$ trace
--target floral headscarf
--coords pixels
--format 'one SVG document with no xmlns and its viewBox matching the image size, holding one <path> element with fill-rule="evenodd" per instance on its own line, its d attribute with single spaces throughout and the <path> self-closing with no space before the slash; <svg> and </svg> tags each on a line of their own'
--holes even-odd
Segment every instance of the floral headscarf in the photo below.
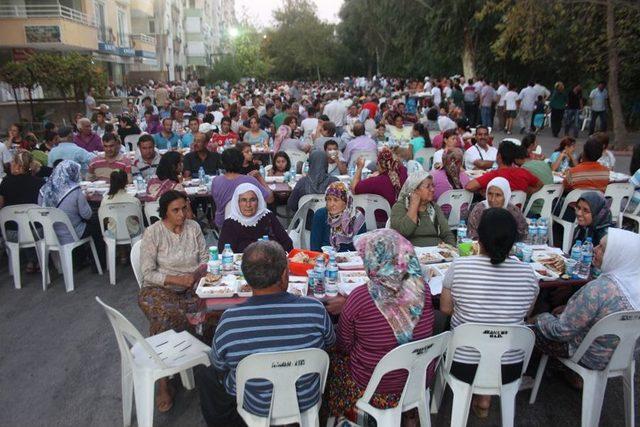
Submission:
<svg viewBox="0 0 640 427">
<path fill-rule="evenodd" d="M 442 157 L 443 167 L 446 174 L 447 178 L 453 189 L 462 189 L 462 185 L 460 179 L 460 171 L 463 157 L 462 150 L 458 148 L 454 148 L 449 150 L 445 150 Z"/>
<path fill-rule="evenodd" d="M 328 186 L 325 193 L 325 197 L 329 196 L 333 196 L 343 200 L 346 204 L 345 210 L 341 213 L 334 216 L 328 215 L 328 223 L 331 228 L 330 241 L 332 247 L 338 250 L 341 244 L 348 244 L 352 243 L 354 235 L 356 235 L 365 221 L 364 215 L 355 208 L 352 194 L 346 185 L 342 182 L 338 181 L 333 183 Z"/>
<path fill-rule="evenodd" d="M 377 162 L 380 169 L 381 173 L 386 173 L 391 181 L 396 197 L 401 190 L 402 186 L 400 181 L 399 172 L 399 162 L 394 156 L 390 149 L 384 148 L 378 155 Z"/>
<path fill-rule="evenodd" d="M 280 148 L 283 142 L 291 136 L 291 132 L 292 132 L 291 128 L 287 125 L 281 125 L 278 129 L 275 136 L 274 143 L 274 151 L 276 152 L 280 151 Z"/>
<path fill-rule="evenodd" d="M 423 314 L 426 296 L 430 294 L 430 290 L 423 278 L 421 268 L 412 244 L 396 231 L 391 229 L 379 229 L 360 236 L 356 241 L 355 246 L 363 260 L 366 272 L 369 278 L 368 290 L 375 304 L 387 321 L 392 329 L 397 340 L 400 345 L 411 341 L 414 329 Z"/>
<path fill-rule="evenodd" d="M 67 194 L 80 187 L 80 166 L 77 162 L 70 160 L 64 160 L 56 166 L 48 180 L 40 190 L 40 193 L 44 207 L 57 207 Z"/>
</svg>

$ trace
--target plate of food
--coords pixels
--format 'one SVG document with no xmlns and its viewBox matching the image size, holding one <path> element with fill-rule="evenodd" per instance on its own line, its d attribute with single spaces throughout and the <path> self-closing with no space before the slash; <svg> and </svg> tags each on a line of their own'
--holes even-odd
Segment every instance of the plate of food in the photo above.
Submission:
<svg viewBox="0 0 640 427">
<path fill-rule="evenodd" d="M 288 292 L 294 295 L 302 296 L 306 296 L 308 293 L 308 284 L 307 277 L 301 276 L 289 276 L 289 283 L 287 291 Z"/>
<path fill-rule="evenodd" d="M 552 270 L 541 264 L 537 262 L 531 264 L 534 269 L 534 271 L 539 280 L 546 281 L 557 280 L 560 276 Z"/>
<path fill-rule="evenodd" d="M 229 277 L 218 274 L 206 273 L 208 274 L 202 277 L 196 289 L 196 294 L 201 298 L 232 298 L 236 291 L 235 284 L 235 276 L 233 276 L 233 281 L 231 281 Z"/>
<path fill-rule="evenodd" d="M 242 275 L 238 275 L 236 281 L 236 291 L 238 296 L 241 297 L 249 297 L 253 296 L 253 291 L 251 287 L 246 281 Z"/>
<path fill-rule="evenodd" d="M 265 181 L 268 183 L 283 183 L 284 181 L 284 176 L 267 176 L 266 178 L 265 176 Z"/>
<path fill-rule="evenodd" d="M 345 252 L 337 253 L 335 258 L 339 269 L 342 270 L 362 270 L 364 267 L 363 261 L 357 252 Z"/>
<path fill-rule="evenodd" d="M 560 276 L 565 273 L 565 259 L 562 255 L 550 253 L 542 253 L 534 254 L 533 260 L 537 263 L 542 265 L 549 270 L 550 270 Z"/>
<path fill-rule="evenodd" d="M 430 264 L 439 263 L 444 261 L 444 257 L 438 252 L 437 248 L 433 247 L 426 248 L 415 248 L 416 255 L 418 258 L 420 264 Z"/>
<path fill-rule="evenodd" d="M 459 256 L 457 248 L 445 243 L 440 243 L 437 248 L 437 252 L 442 256 L 445 262 L 449 262 L 453 260 L 455 258 Z"/>
</svg>

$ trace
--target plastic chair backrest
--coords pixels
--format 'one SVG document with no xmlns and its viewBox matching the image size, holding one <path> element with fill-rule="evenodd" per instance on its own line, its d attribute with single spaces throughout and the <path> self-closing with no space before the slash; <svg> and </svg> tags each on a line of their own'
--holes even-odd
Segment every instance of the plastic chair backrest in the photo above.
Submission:
<svg viewBox="0 0 640 427">
<path fill-rule="evenodd" d="M 237 366 L 236 375 L 236 396 L 238 407 L 242 407 L 246 382 L 252 379 L 264 379 L 272 383 L 273 387 L 270 411 L 270 420 L 283 419 L 298 417 L 298 423 L 301 423 L 297 394 L 295 385 L 297 380 L 304 375 L 316 373 L 320 376 L 320 393 L 324 391 L 329 365 L 329 356 L 323 349 L 312 348 L 300 350 L 269 353 L 256 353 L 243 358 Z"/>
<path fill-rule="evenodd" d="M 527 195 L 527 192 L 517 190 L 512 192 L 510 202 L 513 205 L 517 207 L 522 211 L 525 207 Z"/>
<path fill-rule="evenodd" d="M 427 369 L 433 360 L 442 356 L 447 348 L 452 332 L 447 331 L 438 335 L 399 346 L 387 353 L 377 364 L 361 399 L 367 403 L 371 400 L 380 382 L 387 373 L 398 370 L 403 370 L 407 372 L 408 376 L 398 405 L 402 405 L 406 398 L 409 402 L 415 402 L 419 400 L 422 393 L 427 387 L 426 379 Z"/>
<path fill-rule="evenodd" d="M 140 239 L 134 243 L 131 247 L 130 258 L 131 265 L 134 273 L 134 275 L 140 288 L 142 287 L 142 280 L 143 280 L 140 261 L 140 256 L 142 240 Z"/>
<path fill-rule="evenodd" d="M 370 162 L 377 162 L 377 152 L 371 151 L 361 150 L 357 150 L 352 152 L 350 156 L 348 167 L 354 166 L 358 158 L 363 157 L 365 160 L 365 166 Z"/>
<path fill-rule="evenodd" d="M 563 205 L 560 212 L 558 216 L 559 218 L 563 218 L 566 211 L 568 207 L 571 203 L 575 203 L 584 193 L 598 190 L 580 189 L 574 189 L 568 193 L 565 197 Z"/>
<path fill-rule="evenodd" d="M 627 369 L 634 359 L 634 353 L 638 339 L 640 338 L 640 311 L 622 311 L 605 316 L 592 326 L 571 359 L 574 363 L 578 363 L 594 341 L 598 338 L 607 335 L 617 336 L 620 340 L 611 357 L 607 369 L 611 371 L 615 371 Z"/>
<path fill-rule="evenodd" d="M 605 192 L 605 198 L 611 198 L 610 208 L 612 216 L 616 221 L 620 213 L 626 206 L 626 202 L 624 206 L 622 204 L 624 200 L 630 201 L 633 196 L 635 190 L 635 186 L 632 183 L 629 182 L 625 183 L 612 183 L 607 186 Z"/>
<path fill-rule="evenodd" d="M 74 241 L 80 240 L 69 218 L 65 212 L 57 208 L 44 208 L 43 207 L 30 209 L 28 211 L 29 220 L 35 230 L 37 224 L 41 224 L 43 231 L 44 239 L 47 246 L 60 246 L 59 240 L 54 228 L 54 224 L 59 223 L 65 225 Z"/>
<path fill-rule="evenodd" d="M 324 194 L 310 194 L 302 197 L 299 201 L 299 207 L 297 211 L 288 226 L 287 231 L 288 235 L 292 232 L 300 236 L 300 248 L 305 249 L 309 248 L 308 233 L 306 229 L 308 212 L 310 211 L 314 212 L 319 209 L 326 206 L 326 203 Z"/>
<path fill-rule="evenodd" d="M 273 165 L 266 165 L 265 167 L 265 171 L 267 174 L 273 169 Z"/>
<path fill-rule="evenodd" d="M 450 371 L 455 351 L 458 347 L 472 347 L 480 353 L 480 360 L 473 384 L 474 387 L 497 390 L 501 388 L 502 384 L 501 371 L 501 358 L 504 353 L 510 350 L 519 350 L 524 353 L 522 372 L 526 369 L 532 351 L 535 339 L 534 333 L 528 327 L 517 325 L 487 324 L 473 323 L 465 323 L 455 328 L 447 351 L 448 356 L 446 363 L 446 372 Z"/>
<path fill-rule="evenodd" d="M 135 203 L 113 203 L 100 206 L 98 213 L 102 234 L 105 236 L 105 220 L 112 219 L 116 222 L 116 241 L 129 241 L 133 236 L 129 235 L 129 230 L 127 224 L 127 220 L 131 217 L 137 218 L 141 231 L 144 229 L 143 216 L 140 208 Z"/>
<path fill-rule="evenodd" d="M 527 216 L 533 205 L 538 200 L 543 200 L 543 204 L 540 213 L 540 217 L 545 218 L 550 218 L 552 215 L 553 207 L 553 203 L 562 196 L 563 188 L 563 184 L 547 184 L 535 193 L 532 194 L 524 210 L 524 215 Z"/>
<path fill-rule="evenodd" d="M 448 224 L 453 227 L 457 227 L 461 218 L 462 206 L 465 204 L 470 205 L 473 198 L 473 193 L 463 189 L 457 189 L 455 190 L 448 190 L 441 195 L 437 201 L 438 206 L 449 205 L 451 208 L 448 220 Z"/>
<path fill-rule="evenodd" d="M 158 220 L 160 220 L 159 211 L 159 202 L 155 201 L 145 202 L 144 209 L 144 213 L 146 218 L 149 225 Z"/>
<path fill-rule="evenodd" d="M 231 201 L 230 201 L 225 205 L 225 209 L 224 218 L 226 219 L 230 217 L 231 213 L 231 207 L 232 209 Z"/>
<path fill-rule="evenodd" d="M 114 330 L 122 358 L 128 362 L 129 366 L 134 365 L 133 355 L 130 348 L 137 343 L 147 354 L 153 360 L 163 369 L 167 369 L 168 367 L 135 327 L 120 312 L 104 303 L 97 295 L 95 299 L 104 309 Z"/>
<path fill-rule="evenodd" d="M 302 169 L 298 169 L 299 162 L 300 163 L 304 163 L 308 158 L 308 154 L 302 151 L 294 150 L 289 150 L 285 151 L 289 157 L 291 162 L 291 165 L 295 165 L 297 171 Z"/>
<path fill-rule="evenodd" d="M 421 163 L 422 166 L 425 171 L 430 171 L 432 167 L 433 159 L 436 150 L 432 147 L 426 147 L 422 148 L 412 155 L 414 159 Z"/>
<path fill-rule="evenodd" d="M 391 212 L 391 207 L 386 199 L 380 195 L 370 194 L 360 194 L 354 196 L 354 206 L 357 208 L 361 208 L 364 212 L 365 218 L 366 230 L 371 231 L 377 229 L 377 222 L 375 216 L 375 212 L 378 210 L 382 210 L 386 213 L 388 218 L 390 218 Z"/>
<path fill-rule="evenodd" d="M 125 137 L 124 142 L 125 149 L 129 151 L 136 151 L 138 147 L 138 142 L 141 135 L 142 134 L 133 134 Z"/>
<path fill-rule="evenodd" d="M 6 227 L 6 222 L 16 222 L 18 229 L 18 244 L 29 244 L 34 243 L 34 237 L 30 227 L 28 212 L 29 209 L 40 208 L 40 206 L 35 204 L 21 204 L 19 205 L 15 205 L 7 206 L 1 209 L 0 210 L 0 229 L 6 241 L 7 238 Z"/>
</svg>

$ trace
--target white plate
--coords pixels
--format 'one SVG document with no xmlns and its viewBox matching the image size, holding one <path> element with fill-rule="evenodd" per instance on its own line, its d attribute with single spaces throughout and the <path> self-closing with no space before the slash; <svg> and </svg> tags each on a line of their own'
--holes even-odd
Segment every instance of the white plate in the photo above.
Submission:
<svg viewBox="0 0 640 427">
<path fill-rule="evenodd" d="M 559 279 L 559 275 L 553 271 L 540 264 L 536 262 L 531 263 L 531 265 L 534 269 L 534 271 L 539 280 L 546 281 L 550 281 Z M 542 274 L 538 271 L 543 271 L 547 273 L 549 275 Z"/>
<path fill-rule="evenodd" d="M 336 254 L 336 259 L 337 265 L 340 270 L 363 270 L 364 266 L 362 258 L 358 254 L 358 252 L 351 251 L 353 252 L 341 252 Z"/>
<path fill-rule="evenodd" d="M 266 178 L 265 176 L 265 181 L 268 183 L 283 183 L 284 181 L 284 176 L 267 176 Z"/>
<path fill-rule="evenodd" d="M 196 290 L 196 294 L 201 298 L 229 298 L 234 296 L 235 292 L 235 287 L 233 288 L 226 286 L 225 287 L 226 292 L 214 292 L 214 289 L 221 287 L 219 286 L 205 286 L 205 278 L 203 277 L 200 281 Z"/>
<path fill-rule="evenodd" d="M 308 284 L 307 277 L 301 276 L 290 276 L 289 281 L 287 292 L 296 295 L 303 296 L 307 296 L 308 292 Z"/>
<path fill-rule="evenodd" d="M 417 256 L 420 264 L 429 264 L 440 263 L 444 261 L 444 257 L 439 253 L 437 247 L 415 247 L 416 256 Z"/>
<path fill-rule="evenodd" d="M 360 286 L 364 285 L 368 283 L 369 279 L 365 271 L 357 271 L 339 271 L 339 282 L 338 284 L 339 292 L 344 295 L 348 295 L 356 288 Z"/>
</svg>

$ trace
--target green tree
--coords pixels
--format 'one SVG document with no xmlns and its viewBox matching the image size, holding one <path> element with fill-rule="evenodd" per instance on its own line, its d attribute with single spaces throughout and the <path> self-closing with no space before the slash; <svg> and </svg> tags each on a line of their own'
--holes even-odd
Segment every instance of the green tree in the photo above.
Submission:
<svg viewBox="0 0 640 427">
<path fill-rule="evenodd" d="M 24 62 L 13 62 L 13 61 L 6 64 L 0 70 L 0 79 L 11 86 L 14 97 L 17 112 L 19 120 L 22 120 L 20 105 L 17 94 L 18 90 L 24 87 L 28 84 L 30 78 L 30 74 L 25 65 Z"/>
</svg>

